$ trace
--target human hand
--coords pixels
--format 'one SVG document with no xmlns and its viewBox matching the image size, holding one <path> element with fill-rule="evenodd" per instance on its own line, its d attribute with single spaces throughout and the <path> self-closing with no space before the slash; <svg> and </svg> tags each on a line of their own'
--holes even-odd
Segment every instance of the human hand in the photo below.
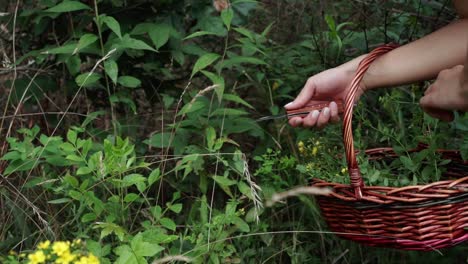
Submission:
<svg viewBox="0 0 468 264">
<path fill-rule="evenodd" d="M 349 87 L 349 85 L 354 77 L 354 71 L 342 67 L 338 67 L 324 71 L 309 78 L 304 87 L 300 93 L 293 102 L 285 105 L 286 110 L 292 110 L 300 108 L 307 104 L 311 100 L 324 100 L 331 101 L 328 107 L 324 107 L 321 111 L 316 110 L 310 113 L 305 117 L 296 116 L 289 119 L 289 124 L 294 127 L 300 126 L 309 127 L 313 127 L 315 126 L 320 128 L 331 122 L 338 122 L 340 119 L 338 115 L 338 107 L 335 101 L 340 100 L 344 101 Z M 364 85 L 362 84 L 356 98 L 359 98 L 364 89 Z"/>
<path fill-rule="evenodd" d="M 447 122 L 452 121 L 454 117 L 453 111 L 457 110 L 464 111 L 468 111 L 468 80 L 465 80 L 464 67 L 462 64 L 449 69 L 447 69 L 440 72 L 436 80 L 425 92 L 425 96 L 422 97 L 420 101 L 420 105 L 425 112 L 431 116 Z"/>
</svg>

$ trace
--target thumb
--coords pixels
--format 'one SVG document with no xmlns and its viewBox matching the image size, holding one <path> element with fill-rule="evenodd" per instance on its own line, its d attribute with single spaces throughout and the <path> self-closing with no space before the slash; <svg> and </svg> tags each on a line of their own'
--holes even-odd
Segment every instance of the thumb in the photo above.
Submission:
<svg viewBox="0 0 468 264">
<path fill-rule="evenodd" d="M 284 106 L 286 110 L 291 110 L 303 107 L 307 102 L 309 102 L 315 93 L 316 87 L 314 80 L 311 78 L 309 78 L 304 87 L 299 94 L 295 99 L 295 100 L 289 103 Z"/>
<path fill-rule="evenodd" d="M 453 112 L 448 110 L 444 110 L 444 109 L 438 107 L 434 98 L 433 94 L 429 94 L 421 98 L 420 103 L 421 106 L 424 112 L 433 117 L 441 120 L 446 122 L 450 122 L 453 121 L 454 117 Z"/>
</svg>

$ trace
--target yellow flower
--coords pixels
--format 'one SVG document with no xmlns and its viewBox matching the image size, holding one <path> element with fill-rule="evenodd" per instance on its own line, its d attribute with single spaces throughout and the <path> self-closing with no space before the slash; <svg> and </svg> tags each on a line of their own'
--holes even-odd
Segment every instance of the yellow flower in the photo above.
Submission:
<svg viewBox="0 0 468 264">
<path fill-rule="evenodd" d="M 58 256 L 60 256 L 66 252 L 68 252 L 70 248 L 69 243 L 60 241 L 56 241 L 58 242 L 54 242 L 52 248 L 54 253 Z"/>
<path fill-rule="evenodd" d="M 14 251 L 12 250 L 10 250 L 9 252 L 9 256 L 10 255 L 14 256 L 18 254 Z"/>
<path fill-rule="evenodd" d="M 72 243 L 71 245 L 72 247 L 81 245 L 82 242 L 81 239 L 75 239 Z"/>
<path fill-rule="evenodd" d="M 318 140 L 315 142 L 315 146 L 316 144 L 317 146 L 321 144 L 320 143 Z"/>
<path fill-rule="evenodd" d="M 348 171 L 348 168 L 342 168 L 341 173 L 344 174 Z"/>
<path fill-rule="evenodd" d="M 313 156 L 317 155 L 318 149 L 317 147 L 313 147 L 312 154 Z"/>
<path fill-rule="evenodd" d="M 272 88 L 273 91 L 277 90 L 279 87 L 280 86 L 278 82 L 274 82 Z"/>
<path fill-rule="evenodd" d="M 297 145 L 299 148 L 303 148 L 304 146 L 304 142 L 303 141 L 299 141 L 297 144 Z"/>
<path fill-rule="evenodd" d="M 28 255 L 29 263 L 32 264 L 38 264 L 45 263 L 46 259 L 46 257 L 43 251 L 41 250 L 39 250 L 36 252 Z"/>
<path fill-rule="evenodd" d="M 55 262 L 55 263 L 60 264 L 68 264 L 72 262 L 75 258 L 76 257 L 73 253 L 72 255 L 68 250 L 64 252 L 63 252 Z"/>
<path fill-rule="evenodd" d="M 100 264 L 100 262 L 98 258 L 91 253 L 90 252 L 89 256 L 85 256 L 81 257 L 79 261 L 75 262 L 75 264 Z"/>
<path fill-rule="evenodd" d="M 47 241 L 44 241 L 40 243 L 39 244 L 37 247 L 39 249 L 45 249 L 49 248 L 50 244 L 51 244 L 49 240 L 45 240 Z"/>
</svg>

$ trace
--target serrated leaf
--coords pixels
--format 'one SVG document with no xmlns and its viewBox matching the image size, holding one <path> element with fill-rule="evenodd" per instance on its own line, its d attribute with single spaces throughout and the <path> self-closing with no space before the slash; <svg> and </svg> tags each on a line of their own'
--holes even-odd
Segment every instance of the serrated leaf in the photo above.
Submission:
<svg viewBox="0 0 468 264">
<path fill-rule="evenodd" d="M 167 43 L 169 39 L 171 28 L 172 27 L 167 24 L 163 23 L 161 24 L 157 24 L 150 28 L 149 35 L 150 38 L 157 49 L 158 49 Z"/>
<path fill-rule="evenodd" d="M 104 62 L 104 68 L 106 73 L 113 82 L 114 84 L 117 83 L 118 73 L 118 65 L 114 60 L 110 59 L 105 61 Z"/>
<path fill-rule="evenodd" d="M 151 257 L 165 249 L 157 244 L 144 241 L 143 234 L 139 233 L 132 239 L 131 243 L 131 247 L 135 255 L 141 257 Z"/>
<path fill-rule="evenodd" d="M 174 221 L 168 218 L 167 218 L 164 217 L 160 219 L 160 224 L 167 229 L 174 231 L 176 230 L 176 225 Z"/>
<path fill-rule="evenodd" d="M 169 209 L 175 213 L 177 213 L 177 214 L 181 212 L 182 208 L 182 204 L 174 204 L 170 206 Z"/>
<path fill-rule="evenodd" d="M 141 81 L 138 79 L 132 76 L 119 76 L 117 82 L 120 84 L 125 87 L 131 88 L 135 88 L 141 86 Z"/>
<path fill-rule="evenodd" d="M 82 49 L 90 45 L 98 40 L 98 38 L 96 35 L 87 33 L 81 36 L 76 47 L 73 51 L 73 55 L 77 53 Z"/>
<path fill-rule="evenodd" d="M 105 16 L 101 17 L 101 22 L 107 25 L 111 30 L 113 32 L 121 39 L 122 39 L 121 30 L 120 25 L 117 20 L 110 16 Z"/>
<path fill-rule="evenodd" d="M 88 6 L 78 1 L 65 1 L 61 3 L 48 9 L 44 10 L 46 12 L 60 13 L 76 11 L 81 10 L 90 10 L 92 9 Z"/>
<path fill-rule="evenodd" d="M 216 61 L 220 56 L 220 55 L 213 53 L 208 53 L 206 54 L 201 56 L 197 61 L 194 66 L 192 71 L 191 78 L 197 73 L 210 65 Z"/>
</svg>

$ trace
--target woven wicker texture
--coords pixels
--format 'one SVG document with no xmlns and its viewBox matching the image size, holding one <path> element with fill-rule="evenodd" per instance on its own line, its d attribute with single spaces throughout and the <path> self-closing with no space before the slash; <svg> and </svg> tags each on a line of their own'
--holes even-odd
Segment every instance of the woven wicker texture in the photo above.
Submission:
<svg viewBox="0 0 468 264">
<path fill-rule="evenodd" d="M 420 250 L 427 251 L 452 246 L 468 240 L 468 163 L 463 161 L 458 152 L 449 150 L 438 150 L 444 157 L 452 160 L 443 180 L 425 185 L 409 186 L 398 188 L 382 186 L 365 186 L 357 163 L 352 130 L 352 116 L 354 104 L 359 85 L 366 71 L 375 59 L 396 47 L 395 45 L 385 45 L 374 50 L 362 61 L 352 82 L 345 101 L 343 121 L 343 137 L 351 185 L 326 182 L 322 180 L 314 180 L 313 186 L 332 188 L 333 192 L 328 196 L 318 196 L 317 201 L 330 229 L 338 235 L 347 239 L 373 246 L 379 246 L 397 248 L 408 250 Z M 370 159 L 391 159 L 398 156 L 389 148 L 380 148 L 366 151 Z M 411 151 L 419 151 L 425 147 L 421 146 Z"/>
</svg>

